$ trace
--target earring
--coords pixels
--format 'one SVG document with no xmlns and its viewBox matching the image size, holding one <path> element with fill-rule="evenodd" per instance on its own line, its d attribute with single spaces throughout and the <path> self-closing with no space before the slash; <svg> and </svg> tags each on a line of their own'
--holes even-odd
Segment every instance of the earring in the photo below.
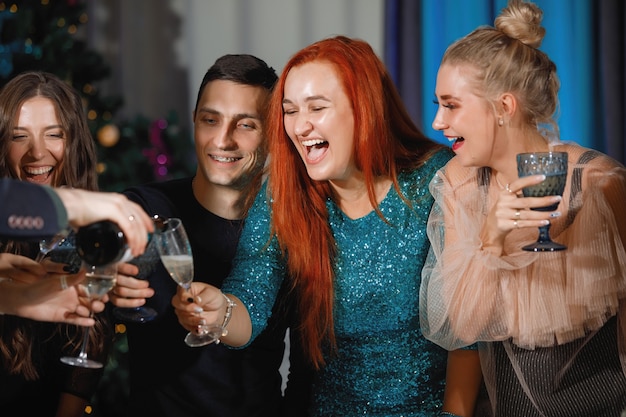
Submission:
<svg viewBox="0 0 626 417">
<path fill-rule="evenodd" d="M 504 120 L 501 118 L 499 118 L 498 121 L 498 126 L 500 126 L 500 127 L 504 125 Z"/>
</svg>

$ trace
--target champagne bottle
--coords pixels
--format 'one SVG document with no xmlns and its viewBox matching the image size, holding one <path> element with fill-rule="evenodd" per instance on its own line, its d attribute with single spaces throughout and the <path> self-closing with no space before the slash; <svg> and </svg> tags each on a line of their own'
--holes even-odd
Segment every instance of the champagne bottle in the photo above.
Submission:
<svg viewBox="0 0 626 417">
<path fill-rule="evenodd" d="M 115 262 L 127 262 L 133 259 L 130 249 L 127 244 L 124 234 L 116 223 L 109 221 L 101 221 L 79 228 L 76 233 L 75 240 L 76 250 L 81 259 L 86 263 L 95 266 L 99 266 Z M 167 220 L 155 214 L 151 219 L 154 223 L 156 232 L 162 229 L 164 224 Z M 148 237 L 149 244 L 154 235 L 151 234 Z"/>
<path fill-rule="evenodd" d="M 85 263 L 95 266 L 99 266 L 115 262 L 124 262 L 129 261 L 132 257 L 124 235 L 118 225 L 110 221 L 101 221 L 79 228 L 76 234 L 75 243 L 77 253 Z"/>
</svg>

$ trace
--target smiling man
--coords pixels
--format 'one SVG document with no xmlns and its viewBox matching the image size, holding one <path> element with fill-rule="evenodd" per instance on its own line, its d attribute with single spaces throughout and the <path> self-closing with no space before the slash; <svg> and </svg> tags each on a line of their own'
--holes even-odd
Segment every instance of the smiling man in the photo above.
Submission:
<svg viewBox="0 0 626 417">
<path fill-rule="evenodd" d="M 126 193 L 131 199 L 140 203 L 149 214 L 181 218 L 190 240 L 194 261 L 194 281 L 206 282 L 219 287 L 229 272 L 247 209 L 247 204 L 260 188 L 262 170 L 267 156 L 266 143 L 263 129 L 265 108 L 277 78 L 275 71 L 258 58 L 248 55 L 227 55 L 218 59 L 204 76 L 193 113 L 195 147 L 198 164 L 195 177 L 130 188 Z M 190 348 L 183 341 L 186 331 L 178 322 L 170 301 L 176 290 L 176 285 L 160 263 L 144 282 L 133 277 L 146 275 L 146 268 L 128 264 L 121 265 L 118 285 L 110 298 L 118 307 L 137 307 L 145 303 L 157 311 L 157 318 L 145 323 L 127 323 L 130 358 L 131 403 L 128 416 L 279 416 L 282 404 L 280 367 L 284 352 L 284 339 L 289 315 L 279 313 L 263 338 L 246 349 L 234 350 L 219 344 Z"/>
</svg>

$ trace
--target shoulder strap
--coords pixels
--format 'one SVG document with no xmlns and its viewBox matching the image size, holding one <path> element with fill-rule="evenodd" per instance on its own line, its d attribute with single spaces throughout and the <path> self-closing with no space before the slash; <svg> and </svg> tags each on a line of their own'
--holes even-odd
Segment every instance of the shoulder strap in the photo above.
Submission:
<svg viewBox="0 0 626 417">
<path fill-rule="evenodd" d="M 573 171 L 571 179 L 569 205 L 566 226 L 567 227 L 573 222 L 582 205 L 582 198 L 581 194 L 582 190 L 582 179 L 583 167 L 577 166 Z M 588 150 L 581 155 L 577 161 L 577 165 L 585 164 L 602 154 L 594 150 Z"/>
</svg>

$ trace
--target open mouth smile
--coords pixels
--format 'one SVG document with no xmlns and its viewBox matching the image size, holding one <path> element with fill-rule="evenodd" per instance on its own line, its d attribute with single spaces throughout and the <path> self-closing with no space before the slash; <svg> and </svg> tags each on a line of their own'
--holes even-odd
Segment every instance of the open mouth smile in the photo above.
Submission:
<svg viewBox="0 0 626 417">
<path fill-rule="evenodd" d="M 455 150 L 461 147 L 465 139 L 462 137 L 449 137 L 451 138 L 447 138 L 451 141 L 453 141 L 452 148 L 452 150 Z"/>
<path fill-rule="evenodd" d="M 23 171 L 26 175 L 26 180 L 31 182 L 42 183 L 47 182 L 51 175 L 55 167 L 49 166 L 43 167 L 23 167 Z"/>
<path fill-rule="evenodd" d="M 311 139 L 302 141 L 301 143 L 305 148 L 307 162 L 315 162 L 321 159 L 325 154 L 328 149 L 328 142 L 320 139 Z"/>
</svg>

